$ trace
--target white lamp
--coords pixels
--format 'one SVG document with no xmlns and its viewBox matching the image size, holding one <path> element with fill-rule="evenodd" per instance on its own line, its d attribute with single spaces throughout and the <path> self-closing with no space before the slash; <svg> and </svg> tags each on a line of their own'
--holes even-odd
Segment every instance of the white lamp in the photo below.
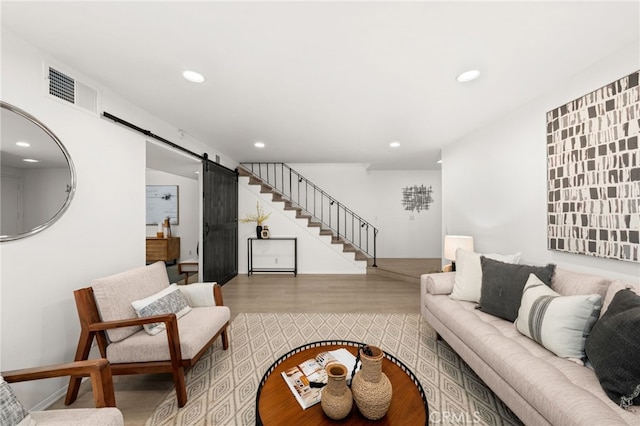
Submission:
<svg viewBox="0 0 640 426">
<path fill-rule="evenodd" d="M 470 251 L 474 251 L 473 237 L 469 236 L 451 235 L 446 235 L 444 242 L 444 258 L 452 261 L 452 270 L 455 271 L 456 251 L 459 247 L 460 248 Z"/>
</svg>

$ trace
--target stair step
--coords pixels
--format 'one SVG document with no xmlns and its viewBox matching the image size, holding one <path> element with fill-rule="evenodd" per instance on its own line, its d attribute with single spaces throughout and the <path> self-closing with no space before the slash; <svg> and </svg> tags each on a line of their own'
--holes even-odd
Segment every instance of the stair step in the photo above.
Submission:
<svg viewBox="0 0 640 426">
<path fill-rule="evenodd" d="M 273 192 L 273 188 L 270 186 L 263 183 L 262 185 L 261 183 L 261 193 L 271 193 Z"/>
<path fill-rule="evenodd" d="M 319 222 L 316 222 L 309 220 L 308 227 L 320 227 L 323 225 Z"/>
<path fill-rule="evenodd" d="M 369 259 L 369 257 L 363 252 L 359 250 L 356 250 L 355 255 L 355 260 L 362 261 L 368 261 Z"/>
<path fill-rule="evenodd" d="M 321 229 L 320 231 L 320 235 L 334 235 L 334 232 L 332 230 L 328 229 Z"/>
<path fill-rule="evenodd" d="M 247 176 L 251 177 L 252 175 L 252 173 L 242 165 L 239 165 L 237 168 L 239 176 Z"/>
</svg>

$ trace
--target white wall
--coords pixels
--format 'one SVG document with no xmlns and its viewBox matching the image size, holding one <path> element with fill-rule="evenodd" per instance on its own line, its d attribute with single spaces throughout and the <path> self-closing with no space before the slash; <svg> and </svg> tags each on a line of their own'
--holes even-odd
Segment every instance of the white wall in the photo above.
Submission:
<svg viewBox="0 0 640 426">
<path fill-rule="evenodd" d="M 99 90 L 102 101 L 102 110 L 110 112 L 168 139 L 178 139 L 178 129 L 155 118 L 97 84 L 87 77 L 66 68 L 2 27 L 1 95 L 3 100 L 32 114 L 50 128 L 68 150 L 77 172 L 77 191 L 66 213 L 50 228 L 32 237 L 0 244 L 0 343 L 0 370 L 6 370 L 64 362 L 73 360 L 79 332 L 79 325 L 72 290 L 88 285 L 92 279 L 145 264 L 145 137 L 111 122 L 44 95 L 43 61 L 51 63 L 81 81 Z M 11 385 L 28 409 L 43 407 L 56 398 L 55 393 L 66 387 L 67 379 L 53 379 L 44 381 Z M 195 152 L 206 152 L 205 146 L 187 135 L 180 144 Z M 222 162 L 230 162 L 222 153 Z"/>
<path fill-rule="evenodd" d="M 443 149 L 442 154 L 443 234 L 465 234 L 474 236 L 476 251 L 510 253 L 522 250 L 524 262 L 537 264 L 554 263 L 563 268 L 581 272 L 598 274 L 637 282 L 640 278 L 640 264 L 547 250 L 546 233 L 546 112 L 631 73 L 639 68 L 639 47 L 636 43 L 604 61 L 599 62 L 560 86 L 516 110 L 498 121 Z"/>
<path fill-rule="evenodd" d="M 178 185 L 178 194 L 179 202 L 178 207 L 179 221 L 179 225 L 171 225 L 172 236 L 180 237 L 180 260 L 185 260 L 197 257 L 196 253 L 196 249 L 199 239 L 200 227 L 199 210 L 201 209 L 199 193 L 198 189 L 199 185 L 198 180 L 156 170 L 147 169 L 146 174 L 146 185 Z M 151 236 L 155 237 L 158 228 L 156 224 L 153 226 L 146 226 L 146 236 Z"/>
<path fill-rule="evenodd" d="M 297 163 L 288 165 L 378 228 L 377 254 L 379 258 L 441 258 L 442 191 L 440 171 L 393 171 L 367 170 L 365 164 L 305 164 Z M 414 185 L 432 186 L 434 201 L 429 210 L 417 212 L 404 210 L 402 204 L 402 189 Z"/>
</svg>

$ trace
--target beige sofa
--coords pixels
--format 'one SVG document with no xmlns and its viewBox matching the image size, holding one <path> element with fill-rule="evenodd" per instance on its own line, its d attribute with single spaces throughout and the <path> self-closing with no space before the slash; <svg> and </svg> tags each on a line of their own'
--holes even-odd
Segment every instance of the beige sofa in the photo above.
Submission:
<svg viewBox="0 0 640 426">
<path fill-rule="evenodd" d="M 557 356 L 529 338 L 519 333 L 514 324 L 475 309 L 476 303 L 456 300 L 449 297 L 454 287 L 455 272 L 421 275 L 421 315 L 437 332 L 466 362 L 506 405 L 527 425 L 640 425 L 640 407 L 634 406 L 627 410 L 622 409 L 607 397 L 598 380 L 593 369 Z M 602 277 L 575 273 L 557 268 L 553 277 L 551 288 L 562 295 L 601 294 L 606 308 L 615 291 L 631 286 L 640 294 L 640 285 L 609 280 Z"/>
</svg>

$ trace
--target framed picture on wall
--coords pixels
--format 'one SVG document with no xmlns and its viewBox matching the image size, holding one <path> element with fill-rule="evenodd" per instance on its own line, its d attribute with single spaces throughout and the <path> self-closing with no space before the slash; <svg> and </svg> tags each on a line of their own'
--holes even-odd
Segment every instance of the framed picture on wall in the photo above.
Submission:
<svg viewBox="0 0 640 426">
<path fill-rule="evenodd" d="M 163 222 L 169 216 L 171 225 L 178 225 L 179 221 L 179 189 L 178 185 L 146 185 L 146 225 L 156 225 Z"/>
</svg>

